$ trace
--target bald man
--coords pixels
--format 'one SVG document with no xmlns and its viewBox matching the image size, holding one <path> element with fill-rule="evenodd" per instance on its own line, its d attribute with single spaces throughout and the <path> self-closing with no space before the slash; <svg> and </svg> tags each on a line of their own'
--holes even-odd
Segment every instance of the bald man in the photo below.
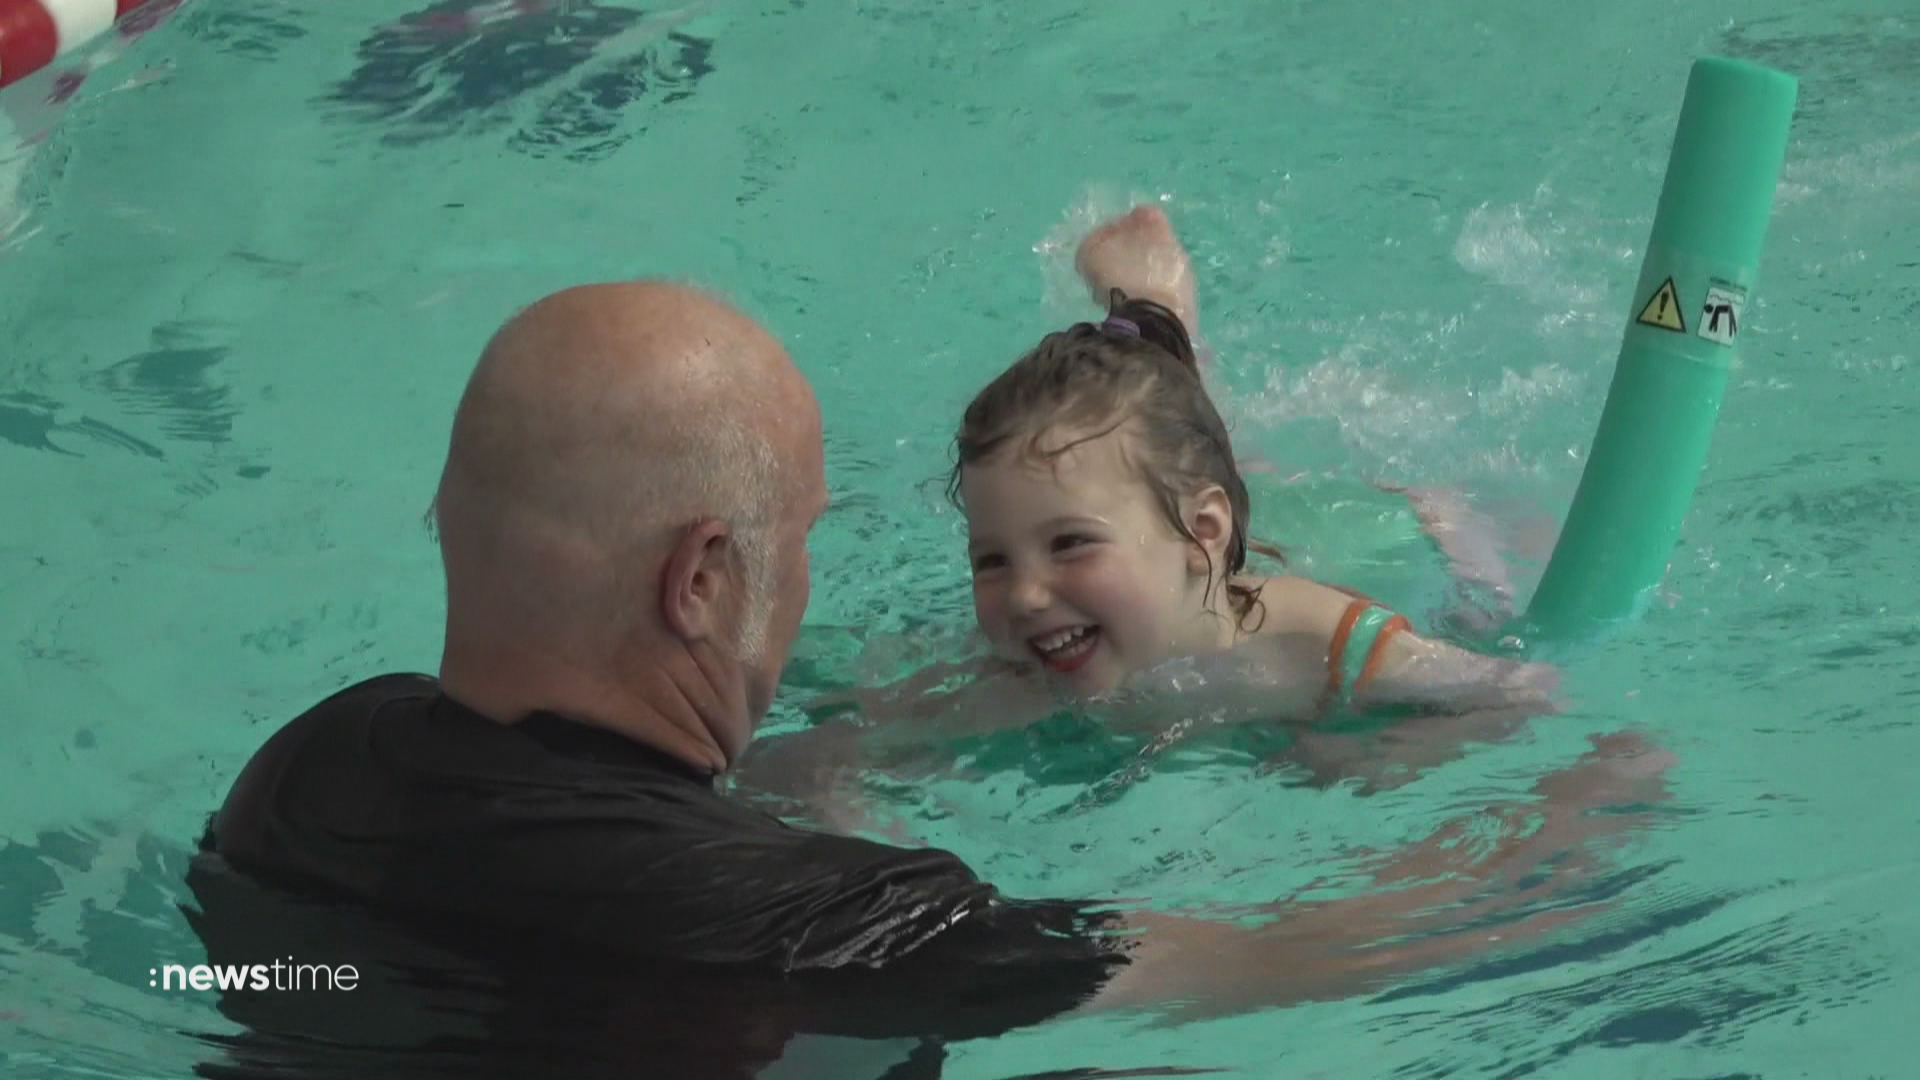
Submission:
<svg viewBox="0 0 1920 1080">
<path fill-rule="evenodd" d="M 809 596 L 806 538 L 826 507 L 820 410 L 807 383 L 776 341 L 757 324 L 703 292 L 657 282 L 573 288 L 537 303 L 504 326 L 484 351 L 457 412 L 434 515 L 447 575 L 448 610 L 441 680 L 449 695 L 504 724 L 543 709 L 632 737 L 715 775 L 740 754 L 770 702 Z"/>
<path fill-rule="evenodd" d="M 820 410 L 806 382 L 775 339 L 728 304 L 692 287 L 644 280 L 570 288 L 517 313 L 488 343 L 460 402 L 433 513 L 446 570 L 447 616 L 440 676 L 382 675 L 338 692 L 275 733 L 242 772 L 208 829 L 191 879 L 204 910 L 192 916 L 216 963 L 258 963 L 299 947 L 311 961 L 386 971 L 452 970 L 478 955 L 520 989 L 518 1005 L 405 1007 L 389 985 L 375 1014 L 345 1019 L 303 1004 L 301 1052 L 371 1038 L 446 1046 L 515 1037 L 554 1075 L 599 1075 L 588 1062 L 624 1061 L 634 1075 L 744 1076 L 786 1054 L 796 1032 L 906 1039 L 923 1048 L 1075 1011 L 1182 1001 L 1209 1012 L 1351 993 L 1382 977 L 1483 949 L 1489 934 L 1402 938 L 1525 901 L 1546 887 L 1535 884 L 1446 917 L 1434 913 L 1628 818 L 1583 821 L 1580 808 L 1643 786 L 1660 764 L 1612 745 L 1546 782 L 1546 826 L 1476 862 L 1437 840 L 1379 864 L 1383 879 L 1430 881 L 1385 894 L 1320 904 L 1275 905 L 1281 920 L 1265 929 L 1103 909 L 1090 900 L 1015 901 L 997 892 L 953 855 L 798 829 L 719 795 L 713 780 L 739 758 L 768 707 L 810 595 L 806 539 L 826 507 Z M 377 915 L 384 930 L 326 934 L 309 929 L 349 908 Z M 448 951 L 426 960 L 393 943 L 394 926 Z M 256 884 L 296 905 L 294 915 L 268 915 L 250 897 Z M 1542 916 L 1501 927 L 1509 942 L 1564 916 Z M 459 1029 L 405 1037 L 400 1016 Z M 291 1032 L 286 1012 L 247 1022 Z M 445 974 L 423 984 L 472 986 Z"/>
</svg>

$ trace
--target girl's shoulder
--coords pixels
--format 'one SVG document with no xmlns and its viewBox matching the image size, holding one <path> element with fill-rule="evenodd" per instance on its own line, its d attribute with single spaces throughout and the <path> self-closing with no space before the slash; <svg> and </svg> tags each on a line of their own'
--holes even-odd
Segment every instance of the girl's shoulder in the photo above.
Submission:
<svg viewBox="0 0 1920 1080">
<path fill-rule="evenodd" d="M 1302 634 L 1330 637 L 1336 632 L 1348 611 L 1356 602 L 1371 603 L 1371 599 L 1356 591 L 1298 576 L 1273 576 L 1261 578 L 1244 578 L 1240 583 L 1258 591 L 1261 613 L 1249 620 L 1249 629 L 1257 635 L 1278 634 Z"/>
</svg>

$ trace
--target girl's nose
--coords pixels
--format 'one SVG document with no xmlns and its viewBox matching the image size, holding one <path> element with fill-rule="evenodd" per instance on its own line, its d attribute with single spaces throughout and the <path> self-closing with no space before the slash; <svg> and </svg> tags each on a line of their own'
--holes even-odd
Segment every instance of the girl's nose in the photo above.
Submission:
<svg viewBox="0 0 1920 1080">
<path fill-rule="evenodd" d="M 1051 591 L 1043 574 L 1030 572 L 1018 574 L 1011 585 L 1010 604 L 1017 613 L 1027 614 L 1044 610 L 1051 604 Z"/>
</svg>

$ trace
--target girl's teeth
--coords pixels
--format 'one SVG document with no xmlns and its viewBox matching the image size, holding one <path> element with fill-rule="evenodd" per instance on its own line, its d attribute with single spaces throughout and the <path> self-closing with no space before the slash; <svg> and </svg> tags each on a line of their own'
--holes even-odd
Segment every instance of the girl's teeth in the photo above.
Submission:
<svg viewBox="0 0 1920 1080">
<path fill-rule="evenodd" d="M 1044 652 L 1056 652 L 1090 635 L 1094 628 L 1087 626 L 1082 626 L 1059 631 L 1034 639 L 1034 646 Z"/>
</svg>

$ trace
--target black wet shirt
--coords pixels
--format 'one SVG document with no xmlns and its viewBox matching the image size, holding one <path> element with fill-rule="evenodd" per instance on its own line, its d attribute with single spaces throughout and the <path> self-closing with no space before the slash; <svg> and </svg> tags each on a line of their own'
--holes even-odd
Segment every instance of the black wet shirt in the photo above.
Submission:
<svg viewBox="0 0 1920 1080">
<path fill-rule="evenodd" d="M 951 1039 L 990 1036 L 1067 1011 L 1093 995 L 1124 959 L 1107 917 L 1073 901 L 1016 901 L 1000 895 L 948 851 L 909 849 L 796 828 L 716 793 L 711 776 L 614 733 L 543 714 L 502 726 L 448 698 L 430 677 L 392 674 L 332 695 L 273 735 L 243 771 L 208 829 L 190 879 L 201 910 L 188 913 L 215 963 L 356 963 L 362 986 L 325 995 L 223 992 L 222 1011 L 255 1031 L 234 1050 L 264 1070 L 303 1075 L 287 1049 L 351 1056 L 314 1069 L 396 1075 L 751 1076 L 801 1035 L 910 1040 L 925 1049 Z M 439 1065 L 411 1074 L 376 1052 Z"/>
</svg>

